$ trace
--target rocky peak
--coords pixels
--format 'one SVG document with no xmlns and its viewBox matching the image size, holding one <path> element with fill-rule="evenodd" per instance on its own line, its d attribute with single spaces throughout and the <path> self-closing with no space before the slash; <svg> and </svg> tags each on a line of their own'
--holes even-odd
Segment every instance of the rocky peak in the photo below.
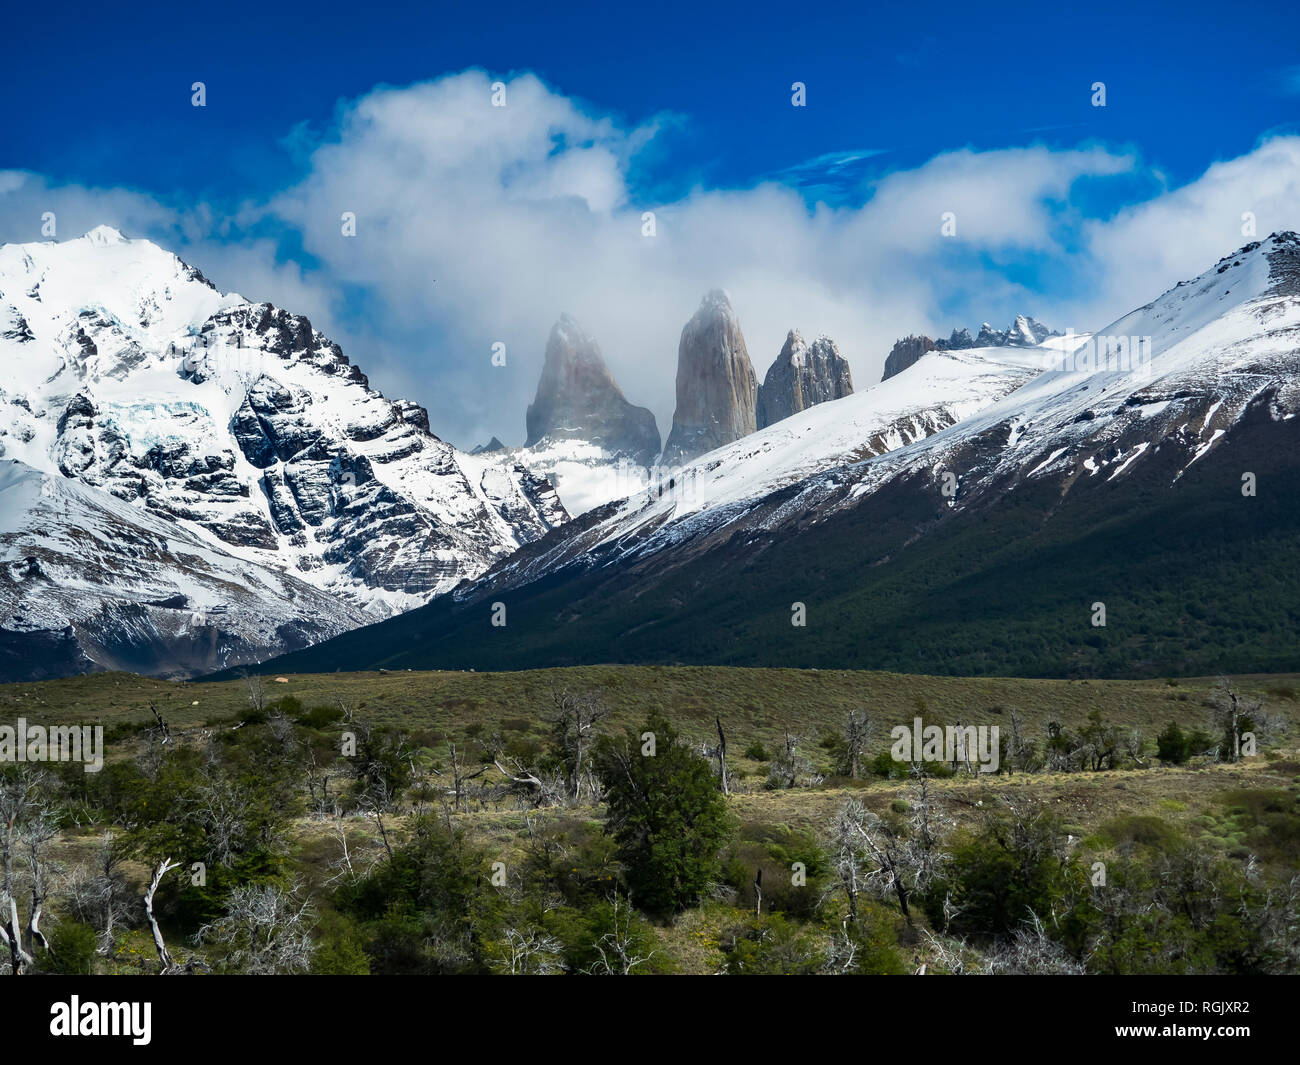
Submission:
<svg viewBox="0 0 1300 1065">
<path fill-rule="evenodd" d="M 532 447 L 544 439 L 581 439 L 597 445 L 615 455 L 625 455 L 641 465 L 650 465 L 659 451 L 660 437 L 653 415 L 648 409 L 634 406 L 626 399 L 610 373 L 596 340 L 566 313 L 554 324 L 547 344 L 544 364 L 534 401 L 526 411 L 527 447 Z"/>
<path fill-rule="evenodd" d="M 961 350 L 973 348 L 1038 345 L 1050 337 L 1060 335 L 1032 317 L 1020 314 L 1006 330 L 995 329 L 989 322 L 982 323 L 978 335 L 973 338 L 968 328 L 954 328 L 949 338 L 936 340 L 924 335 L 908 336 L 896 341 L 886 360 L 882 380 L 887 380 L 911 366 L 928 351 Z"/>
<path fill-rule="evenodd" d="M 705 295 L 699 308 L 681 331 L 676 380 L 676 406 L 672 428 L 663 456 L 664 465 L 678 465 L 755 431 L 756 423 L 757 378 L 750 361 L 740 324 L 726 292 L 716 288 Z"/>
<path fill-rule="evenodd" d="M 853 391 L 850 368 L 830 338 L 820 335 L 809 348 L 797 330 L 791 330 L 779 355 L 767 372 L 763 384 L 758 391 L 756 407 L 756 428 L 761 429 L 814 405 L 850 395 Z"/>
</svg>

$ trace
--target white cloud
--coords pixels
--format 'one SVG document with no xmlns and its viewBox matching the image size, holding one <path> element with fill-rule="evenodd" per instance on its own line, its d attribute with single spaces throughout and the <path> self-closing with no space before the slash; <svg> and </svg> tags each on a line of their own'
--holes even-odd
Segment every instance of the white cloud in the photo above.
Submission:
<svg viewBox="0 0 1300 1065">
<path fill-rule="evenodd" d="M 1132 163 L 1101 148 L 1056 153 L 1042 147 L 980 153 L 960 150 L 937 157 L 917 170 L 889 175 L 862 209 L 810 209 L 792 188 L 769 183 L 742 192 L 698 189 L 670 204 L 635 202 L 625 175 L 653 127 L 627 127 L 606 116 L 592 115 L 528 74 L 508 82 L 508 106 L 491 107 L 490 77 L 476 70 L 404 89 L 381 89 L 342 109 L 336 134 L 310 154 L 310 175 L 269 207 L 304 234 L 305 247 L 333 276 L 372 287 L 382 295 L 383 313 L 391 331 L 430 338 L 429 349 L 412 353 L 410 364 L 456 387 L 443 404 L 429 399 L 435 423 L 467 416 L 466 440 L 493 434 L 519 439 L 551 323 L 564 310 L 576 315 L 598 337 L 618 381 L 634 402 L 652 406 L 665 434 L 671 420 L 678 333 L 705 290 L 721 285 L 731 292 L 760 378 L 777 353 L 789 328 L 828 333 L 840 343 L 863 386 L 874 381 L 895 335 L 929 325 L 948 298 L 954 257 L 967 261 L 972 248 L 1037 250 L 1051 248 L 1053 223 L 1072 183 L 1081 176 L 1114 174 Z M 954 255 L 940 235 L 942 211 L 955 210 L 966 256 Z M 1016 286 L 980 284 L 979 313 Z M 488 361 L 492 342 L 506 341 L 509 367 L 493 368 Z M 356 211 L 358 236 L 342 237 L 338 217 Z M 642 212 L 656 213 L 656 236 L 642 236 Z"/>
<path fill-rule="evenodd" d="M 1091 317 L 1099 327 L 1156 296 L 1178 282 L 1202 273 L 1222 257 L 1254 239 L 1262 239 L 1275 231 L 1300 229 L 1300 137 L 1290 136 L 1266 140 L 1245 156 L 1215 163 L 1194 182 L 1123 210 L 1108 220 L 1087 222 L 1083 233 L 1093 266 L 1093 289 L 1078 304 L 1080 316 Z M 1256 237 L 1243 232 L 1247 215 L 1253 215 Z"/>
<path fill-rule="evenodd" d="M 62 238 L 104 222 L 166 242 L 220 285 L 310 315 L 390 394 L 411 396 L 429 407 L 434 430 L 465 447 L 494 434 L 518 443 L 550 326 L 563 310 L 574 314 L 595 334 L 629 400 L 652 407 L 666 436 L 671 421 L 678 335 L 705 290 L 721 285 L 732 293 L 760 379 L 791 328 L 831 335 L 851 362 L 859 389 L 875 382 L 893 339 L 908 332 L 1003 321 L 1022 309 L 1057 327 L 1096 328 L 1243 244 L 1240 215 L 1254 210 L 1262 238 L 1272 229 L 1300 227 L 1300 138 L 1274 138 L 1242 158 L 1217 163 L 1197 180 L 1104 218 L 1088 217 L 1071 194 L 1079 181 L 1150 172 L 1132 151 L 1093 145 L 1060 152 L 1037 146 L 988 151 L 956 150 L 876 180 L 863 207 L 808 207 L 798 190 L 773 181 L 745 190 L 694 189 L 671 203 L 639 202 L 628 176 L 638 152 L 660 135 L 661 119 L 633 126 L 560 95 L 530 74 L 509 79 L 507 107 L 492 108 L 489 75 L 471 71 L 404 88 L 381 88 L 340 107 L 336 127 L 325 137 L 294 131 L 307 170 L 300 184 L 227 216 L 202 205 L 178 211 L 128 191 L 52 187 L 34 175 L 0 174 L 0 239 L 37 239 L 41 210 L 58 209 Z M 279 261 L 267 228 L 296 231 L 310 259 L 301 267 Z M 1034 290 L 1034 268 L 1054 264 L 1050 291 Z M 508 344 L 508 368 L 490 365 L 492 343 Z M 356 238 L 339 232 L 344 210 L 357 214 Z M 940 236 L 941 215 L 956 214 L 957 237 Z M 657 236 L 642 237 L 642 212 L 656 214 Z"/>
</svg>

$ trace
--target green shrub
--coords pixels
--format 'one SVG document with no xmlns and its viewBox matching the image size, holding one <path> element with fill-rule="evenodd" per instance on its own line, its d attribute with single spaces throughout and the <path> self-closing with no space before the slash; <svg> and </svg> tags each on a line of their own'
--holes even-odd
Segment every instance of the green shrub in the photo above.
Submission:
<svg viewBox="0 0 1300 1065">
<path fill-rule="evenodd" d="M 733 975 L 790 975 L 813 974 L 819 971 L 825 960 L 824 946 L 811 931 L 779 914 L 750 918 L 734 928 L 724 940 L 723 947 L 727 973 Z"/>
<path fill-rule="evenodd" d="M 596 770 L 601 779 L 609 782 L 605 796 L 607 807 L 606 830 L 614 837 L 628 886 L 637 904 L 650 912 L 675 912 L 695 902 L 720 872 L 719 851 L 731 833 L 731 822 L 710 763 L 678 740 L 678 733 L 657 710 L 648 717 L 643 727 L 618 738 L 604 737 L 596 751 Z M 648 754 L 642 735 L 653 734 L 654 754 Z"/>
<path fill-rule="evenodd" d="M 323 730 L 342 719 L 344 715 L 343 710 L 336 706 L 317 706 L 310 709 L 296 718 L 296 723 L 302 726 L 317 730 Z"/>
<path fill-rule="evenodd" d="M 1112 845 L 1119 846 L 1127 844 L 1159 849 L 1165 849 L 1174 845 L 1180 837 L 1176 828 L 1158 817 L 1150 815 L 1131 814 L 1111 819 L 1100 827 L 1100 835 Z"/>
<path fill-rule="evenodd" d="M 84 923 L 65 920 L 56 924 L 48 936 L 52 950 L 53 971 L 65 975 L 90 975 L 94 973 L 97 948 L 97 935 L 93 927 Z"/>
<path fill-rule="evenodd" d="M 751 824 L 744 827 L 744 838 L 732 845 L 724 862 L 723 879 L 736 893 L 736 907 L 753 911 L 757 900 L 756 877 L 761 870 L 763 913 L 780 913 L 805 919 L 811 918 L 821 905 L 829 862 L 813 834 L 791 830 L 784 826 Z"/>
<path fill-rule="evenodd" d="M 322 916 L 316 930 L 315 948 L 311 961 L 310 972 L 314 975 L 370 975 L 370 959 L 366 952 L 358 926 L 344 915 L 332 911 Z"/>
</svg>

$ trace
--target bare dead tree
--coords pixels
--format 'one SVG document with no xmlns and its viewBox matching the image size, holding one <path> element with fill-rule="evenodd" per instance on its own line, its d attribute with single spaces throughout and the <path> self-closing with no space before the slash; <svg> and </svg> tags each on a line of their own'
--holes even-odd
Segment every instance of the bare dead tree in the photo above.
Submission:
<svg viewBox="0 0 1300 1065">
<path fill-rule="evenodd" d="M 1087 972 L 1087 964 L 1073 957 L 1059 944 L 1051 939 L 1038 915 L 1030 911 L 1028 919 L 1013 934 L 1011 940 L 999 943 L 988 959 L 985 971 L 990 974 L 1035 975 L 1081 975 Z"/>
<path fill-rule="evenodd" d="M 1147 763 L 1142 757 L 1145 746 L 1144 734 L 1140 728 L 1131 728 L 1125 736 L 1125 749 L 1128 756 L 1137 766 L 1145 768 Z"/>
<path fill-rule="evenodd" d="M 449 765 L 452 781 L 452 785 L 449 791 L 453 798 L 453 807 L 456 812 L 460 812 L 463 793 L 468 783 L 484 775 L 494 764 L 490 761 L 478 764 L 477 768 L 471 770 L 462 760 L 457 746 L 454 742 L 448 741 Z M 435 768 L 434 775 L 443 776 Z"/>
<path fill-rule="evenodd" d="M 150 782 L 156 782 L 173 749 L 169 732 L 157 726 L 153 726 L 144 730 L 142 734 L 143 744 L 136 760 L 141 771 Z"/>
<path fill-rule="evenodd" d="M 1220 676 L 1214 697 L 1212 715 L 1216 738 L 1221 738 L 1220 744 L 1212 753 L 1216 760 L 1240 761 L 1242 741 L 1248 733 L 1254 733 L 1258 739 L 1266 731 L 1271 723 L 1261 701 L 1245 697 L 1234 682 L 1226 676 Z"/>
<path fill-rule="evenodd" d="M 801 776 L 807 776 L 812 770 L 811 762 L 799 752 L 799 741 L 793 734 L 785 732 L 782 751 L 770 761 L 768 783 L 770 787 L 781 789 L 790 789 L 796 787 Z"/>
<path fill-rule="evenodd" d="M 868 716 L 864 710 L 849 710 L 846 715 L 845 726 L 845 766 L 851 779 L 859 779 L 862 774 L 862 763 L 870 735 L 870 725 Z"/>
<path fill-rule="evenodd" d="M 955 742 L 953 746 L 953 755 L 952 768 L 955 772 L 964 765 L 967 775 L 972 774 L 967 741 L 967 734 L 959 719 L 955 724 Z"/>
<path fill-rule="evenodd" d="M 885 822 L 855 799 L 850 799 L 842 809 L 839 818 L 839 831 L 853 844 L 843 857 L 854 865 L 853 879 L 879 895 L 893 894 L 898 902 L 900 911 L 909 924 L 913 921 L 909 905 L 913 886 L 909 875 L 905 841 L 897 829 Z"/>
<path fill-rule="evenodd" d="M 158 728 L 162 738 L 162 742 L 167 743 L 171 741 L 171 734 L 168 726 L 153 701 L 150 701 L 149 706 L 157 723 Z"/>
<path fill-rule="evenodd" d="M 920 763 L 911 766 L 909 794 L 910 837 L 916 842 L 917 858 L 925 865 L 921 872 L 921 879 L 928 882 L 937 874 L 938 866 L 942 860 L 941 842 L 951 830 L 952 822 L 939 803 L 931 786 L 931 778 Z"/>
<path fill-rule="evenodd" d="M 910 805 L 910 821 L 886 820 L 868 810 L 858 799 L 850 799 L 841 810 L 836 822 L 833 861 L 839 880 L 849 899 L 849 912 L 843 923 L 856 920 L 858 895 L 864 890 L 881 897 L 892 895 L 898 903 L 900 912 L 910 925 L 913 921 L 910 904 L 913 896 L 927 888 L 937 875 L 942 856 L 939 846 L 939 827 L 944 821 L 936 809 L 924 771 L 914 766 L 913 801 Z"/>
<path fill-rule="evenodd" d="M 966 959 L 967 948 L 964 940 L 955 941 L 937 935 L 927 928 L 922 933 L 935 957 L 938 962 L 949 975 L 969 975 L 976 971 L 969 966 Z M 924 975 L 925 966 L 923 966 L 917 975 Z"/>
<path fill-rule="evenodd" d="M 18 898 L 18 867 L 25 850 L 26 834 L 44 813 L 44 774 L 24 765 L 16 774 L 0 779 L 0 945 L 8 951 L 10 975 L 20 975 L 36 961 L 24 947 L 23 933 L 24 927 L 20 920 Z M 28 861 L 40 859 L 27 851 Z"/>
<path fill-rule="evenodd" d="M 589 761 L 585 772 L 587 780 L 588 797 L 591 803 L 596 804 L 603 802 L 604 794 L 604 784 L 597 776 L 594 769 Z"/>
<path fill-rule="evenodd" d="M 526 765 L 521 759 L 515 758 L 507 760 L 495 755 L 492 763 L 505 779 L 509 788 L 516 794 L 525 797 L 528 804 L 534 807 L 555 805 L 561 801 L 566 794 L 565 784 L 562 778 L 555 776 L 545 779 L 540 772 Z"/>
<path fill-rule="evenodd" d="M 212 944 L 225 949 L 224 966 L 236 972 L 253 975 L 289 974 L 307 972 L 314 949 L 312 934 L 315 924 L 315 911 L 309 898 L 304 898 L 297 884 L 288 891 L 273 885 L 244 885 L 233 891 L 222 917 L 202 927 L 194 938 L 197 944 Z"/>
<path fill-rule="evenodd" d="M 322 819 L 328 815 L 331 808 L 328 788 L 331 777 L 328 767 L 320 766 L 314 747 L 308 742 L 304 746 L 304 754 L 302 759 L 305 783 L 308 790 L 309 802 L 316 816 Z"/>
<path fill-rule="evenodd" d="M 242 785 L 218 774 L 206 774 L 185 799 L 187 812 L 194 822 L 202 827 L 207 845 L 206 859 L 212 864 L 229 867 L 246 842 L 249 811 L 253 800 Z"/>
<path fill-rule="evenodd" d="M 288 756 L 295 754 L 298 748 L 299 742 L 293 721 L 282 710 L 277 710 L 268 716 L 267 726 L 272 736 Z"/>
<path fill-rule="evenodd" d="M 127 880 L 122 870 L 123 855 L 110 832 L 104 832 L 100 838 L 92 866 L 78 866 L 70 876 L 67 885 L 67 895 L 72 911 L 79 919 L 96 927 L 99 953 L 104 955 L 110 950 L 117 924 L 130 919 L 132 896 Z"/>
<path fill-rule="evenodd" d="M 1020 712 L 1012 706 L 1009 711 L 1011 735 L 1008 753 L 1008 760 L 1010 769 L 1030 773 L 1035 772 L 1041 768 L 1041 762 L 1037 754 L 1034 742 L 1028 736 L 1024 721 Z"/>
<path fill-rule="evenodd" d="M 822 971 L 828 974 L 844 974 L 852 972 L 859 952 L 859 942 L 850 932 L 849 923 L 846 919 L 833 933 L 828 944 Z"/>
<path fill-rule="evenodd" d="M 381 837 L 382 844 L 389 858 L 393 858 L 393 850 L 383 817 L 384 811 L 388 808 L 389 802 L 387 795 L 387 783 L 381 779 L 373 789 L 369 790 L 363 795 L 358 804 L 358 808 L 365 812 L 375 823 Z"/>
<path fill-rule="evenodd" d="M 563 945 L 559 939 L 534 927 L 522 931 L 512 927 L 506 929 L 507 959 L 507 972 L 511 975 L 552 975 L 563 971 L 562 961 Z"/>
<path fill-rule="evenodd" d="M 266 695 L 263 677 L 256 673 L 245 673 L 247 693 L 247 700 L 251 710 L 255 713 L 259 713 L 263 711 L 266 701 Z"/>
<path fill-rule="evenodd" d="M 601 937 L 593 946 L 599 955 L 599 960 L 584 971 L 590 975 L 631 975 L 635 968 L 648 962 L 656 952 L 652 950 L 645 954 L 636 954 L 636 946 L 632 933 L 634 917 L 630 903 L 625 907 L 621 906 L 619 894 L 616 890 L 611 898 L 612 918 L 612 930 Z"/>
<path fill-rule="evenodd" d="M 552 729 L 553 740 L 561 761 L 569 799 L 575 803 L 580 802 L 586 767 L 586 758 L 591 744 L 594 740 L 596 727 L 610 712 L 596 695 L 578 695 L 566 690 L 552 689 L 552 709 L 548 716 Z"/>
<path fill-rule="evenodd" d="M 831 863 L 837 877 L 839 887 L 844 891 L 847 902 L 847 911 L 840 922 L 846 931 L 850 924 L 855 924 L 858 917 L 858 901 L 862 888 L 863 873 L 857 832 L 854 826 L 854 817 L 846 809 L 836 818 L 831 849 Z"/>
<path fill-rule="evenodd" d="M 45 850 L 46 846 L 57 834 L 57 821 L 52 811 L 47 807 L 42 807 L 28 822 L 21 833 L 26 851 L 30 884 L 30 900 L 27 933 L 28 942 L 39 946 L 53 957 L 54 951 L 39 927 L 48 890 Z"/>
<path fill-rule="evenodd" d="M 158 955 L 161 973 L 167 974 L 175 969 L 175 963 L 167 947 L 154 912 L 154 898 L 162 879 L 169 870 L 179 867 L 179 863 L 163 857 L 156 868 L 143 898 L 145 914 L 152 934 L 155 947 Z"/>
</svg>

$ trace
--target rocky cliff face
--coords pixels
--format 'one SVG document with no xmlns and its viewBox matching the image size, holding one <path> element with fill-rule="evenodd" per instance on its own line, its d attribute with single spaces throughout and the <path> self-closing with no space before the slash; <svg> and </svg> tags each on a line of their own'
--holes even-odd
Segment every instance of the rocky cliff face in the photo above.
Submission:
<svg viewBox="0 0 1300 1065">
<path fill-rule="evenodd" d="M 912 366 L 926 353 L 938 349 L 938 344 L 928 336 L 920 335 L 910 335 L 896 341 L 886 359 L 882 380 L 887 380 Z"/>
<path fill-rule="evenodd" d="M 700 307 L 683 329 L 680 340 L 676 381 L 676 405 L 672 429 L 662 457 L 663 465 L 677 465 L 755 431 L 756 421 L 757 382 L 737 317 L 724 290 L 713 290 L 704 297 Z"/>
<path fill-rule="evenodd" d="M 608 451 L 612 457 L 625 456 L 639 465 L 648 466 L 660 452 L 660 436 L 653 414 L 646 408 L 634 406 L 626 399 L 607 368 L 597 342 L 567 313 L 554 325 L 547 344 L 544 364 L 535 399 L 526 411 L 527 447 L 532 447 L 544 440 L 584 440 Z"/>
<path fill-rule="evenodd" d="M 824 336 L 818 337 L 809 347 L 797 330 L 791 330 L 780 353 L 768 371 L 758 392 L 756 408 L 756 428 L 761 429 L 809 407 L 852 394 L 853 390 L 850 368 L 847 361 L 839 353 L 833 341 Z"/>
<path fill-rule="evenodd" d="M 301 648 L 375 619 L 373 614 L 284 570 L 255 565 L 198 530 L 69 477 L 38 471 L 20 461 L 0 458 L 0 676 L 9 681 L 45 679 L 107 668 L 178 677 L 255 663 L 271 655 Z"/>
</svg>

